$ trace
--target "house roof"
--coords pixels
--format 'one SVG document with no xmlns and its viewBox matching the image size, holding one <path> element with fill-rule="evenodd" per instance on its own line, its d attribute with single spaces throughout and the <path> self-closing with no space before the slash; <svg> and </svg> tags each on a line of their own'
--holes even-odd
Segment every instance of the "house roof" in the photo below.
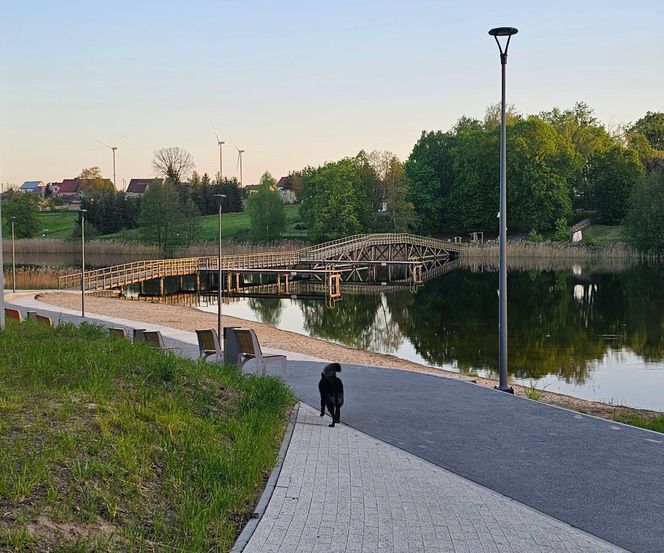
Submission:
<svg viewBox="0 0 664 553">
<path fill-rule="evenodd" d="M 155 182 L 161 182 L 161 179 L 149 178 L 145 179 L 131 179 L 128 185 L 126 192 L 128 193 L 141 194 L 145 193 L 146 188 L 151 184 Z"/>
<path fill-rule="evenodd" d="M 285 176 L 280 178 L 276 185 L 278 189 L 282 189 L 290 184 L 290 178 L 289 176 Z"/>
<path fill-rule="evenodd" d="M 65 179 L 60 183 L 56 184 L 59 186 L 59 194 L 74 194 L 79 192 L 80 184 L 80 180 L 76 178 L 74 179 Z"/>
<path fill-rule="evenodd" d="M 41 187 L 45 186 L 43 182 L 44 181 L 26 181 L 21 185 L 20 189 L 23 190 L 35 190 Z"/>
</svg>

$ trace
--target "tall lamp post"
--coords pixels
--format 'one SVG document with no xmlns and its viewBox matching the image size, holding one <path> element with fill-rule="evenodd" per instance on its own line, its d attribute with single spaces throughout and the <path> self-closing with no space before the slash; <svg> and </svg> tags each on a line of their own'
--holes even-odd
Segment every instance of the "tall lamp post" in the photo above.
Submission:
<svg viewBox="0 0 664 553">
<path fill-rule="evenodd" d="M 217 333 L 220 344 L 223 343 L 222 328 L 222 288 L 223 284 L 221 259 L 222 239 L 222 207 L 223 201 L 227 196 L 223 194 L 215 194 L 214 196 L 218 202 L 218 216 L 219 218 L 218 225 L 218 294 Z"/>
<path fill-rule="evenodd" d="M 506 103 L 505 96 L 506 86 L 505 82 L 506 76 L 507 52 L 512 35 L 516 34 L 518 30 L 512 27 L 501 27 L 490 29 L 489 34 L 494 37 L 499 49 L 501 64 L 501 124 L 500 147 L 500 200 L 499 223 L 499 384 L 496 389 L 511 393 L 515 391 L 507 384 L 507 273 L 506 268 L 507 208 L 506 179 Z M 498 37 L 507 37 L 504 49 L 500 42 Z"/>
<path fill-rule="evenodd" d="M 15 294 L 16 291 L 16 275 L 15 252 L 15 221 L 16 217 L 12 216 L 11 219 L 12 248 L 12 289 Z"/>
<path fill-rule="evenodd" d="M 81 317 L 84 318 L 85 316 L 85 272 L 85 215 L 88 210 L 82 209 L 80 210 L 81 218 L 81 253 L 82 257 L 81 276 Z"/>
</svg>

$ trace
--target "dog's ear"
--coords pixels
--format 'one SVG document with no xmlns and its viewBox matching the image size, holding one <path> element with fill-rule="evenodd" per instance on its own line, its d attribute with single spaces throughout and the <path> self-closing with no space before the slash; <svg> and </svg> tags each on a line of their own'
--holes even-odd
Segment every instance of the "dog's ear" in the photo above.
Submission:
<svg viewBox="0 0 664 553">
<path fill-rule="evenodd" d="M 341 366 L 337 363 L 333 363 L 332 366 L 335 372 L 341 372 Z"/>
</svg>

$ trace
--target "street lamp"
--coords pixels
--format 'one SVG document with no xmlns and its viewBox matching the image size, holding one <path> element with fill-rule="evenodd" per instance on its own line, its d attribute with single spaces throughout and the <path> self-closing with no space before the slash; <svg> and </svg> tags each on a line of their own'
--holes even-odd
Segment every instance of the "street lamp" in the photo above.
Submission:
<svg viewBox="0 0 664 553">
<path fill-rule="evenodd" d="M 223 283 L 222 276 L 221 253 L 222 246 L 221 242 L 222 238 L 222 207 L 223 201 L 227 196 L 223 194 L 214 194 L 214 197 L 217 198 L 218 204 L 218 216 L 219 218 L 218 225 L 218 296 L 217 332 L 220 345 L 223 341 L 222 332 L 222 287 Z"/>
<path fill-rule="evenodd" d="M 501 124 L 500 147 L 500 201 L 499 224 L 499 384 L 496 389 L 514 394 L 514 389 L 507 384 L 507 282 L 506 259 L 507 206 L 506 183 L 506 114 L 505 87 L 507 52 L 512 35 L 516 34 L 518 30 L 512 27 L 500 27 L 489 30 L 489 34 L 494 37 L 499 49 L 501 64 Z M 497 37 L 507 37 L 504 49 Z"/>
<path fill-rule="evenodd" d="M 85 302 L 84 298 L 85 290 L 85 214 L 88 210 L 82 209 L 80 210 L 81 218 L 81 252 L 82 256 L 81 277 L 81 317 L 84 318 L 85 316 Z"/>
<path fill-rule="evenodd" d="M 12 287 L 14 294 L 16 291 L 16 283 L 15 250 L 15 222 L 16 216 L 10 217 L 11 221 L 12 246 L 12 281 L 13 287 Z"/>
</svg>

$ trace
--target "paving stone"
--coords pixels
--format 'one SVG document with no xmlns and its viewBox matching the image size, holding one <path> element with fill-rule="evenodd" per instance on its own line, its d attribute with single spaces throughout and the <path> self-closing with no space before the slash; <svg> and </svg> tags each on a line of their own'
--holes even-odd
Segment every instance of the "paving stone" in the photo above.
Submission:
<svg viewBox="0 0 664 553">
<path fill-rule="evenodd" d="M 271 550 L 287 553 L 308 552 L 373 553 L 609 553 L 623 550 L 521 504 L 429 463 L 411 454 L 341 424 L 333 429 L 310 407 L 300 403 L 296 424 L 273 496 L 263 517 L 245 549 L 244 553 L 264 553 Z"/>
</svg>

